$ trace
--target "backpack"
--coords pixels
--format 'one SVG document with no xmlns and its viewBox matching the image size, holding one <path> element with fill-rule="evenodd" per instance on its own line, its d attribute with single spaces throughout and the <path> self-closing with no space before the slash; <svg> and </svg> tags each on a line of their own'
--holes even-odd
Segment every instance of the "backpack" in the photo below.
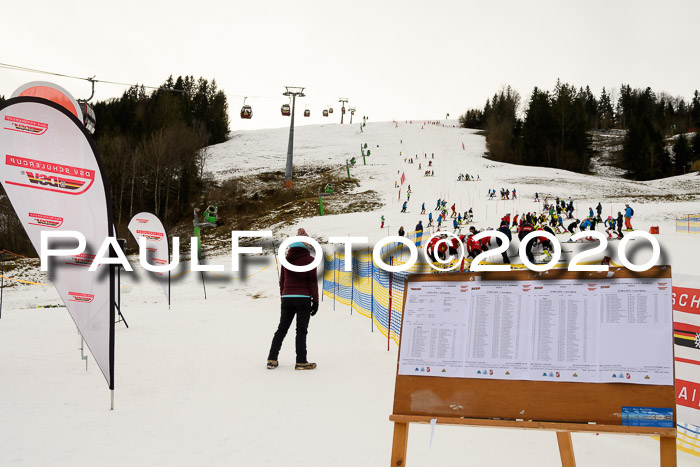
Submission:
<svg viewBox="0 0 700 467">
<path fill-rule="evenodd" d="M 631 218 L 634 214 L 634 211 L 632 207 L 630 207 L 630 216 Z"/>
</svg>

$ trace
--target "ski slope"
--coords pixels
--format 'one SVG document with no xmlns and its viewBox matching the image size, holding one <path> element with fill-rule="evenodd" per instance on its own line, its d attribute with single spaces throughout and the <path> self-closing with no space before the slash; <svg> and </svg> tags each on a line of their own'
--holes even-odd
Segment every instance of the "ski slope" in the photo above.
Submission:
<svg viewBox="0 0 700 467">
<path fill-rule="evenodd" d="M 203 294 L 200 275 L 184 272 L 173 284 L 170 310 L 158 284 L 152 282 L 134 260 L 135 273 L 122 273 L 122 308 L 131 328 L 116 325 L 115 411 L 109 411 L 109 390 L 91 356 L 86 364 L 80 358 L 78 334 L 64 308 L 36 308 L 61 302 L 52 286 L 15 285 L 5 290 L 0 332 L 0 440 L 0 465 L 27 466 L 121 465 L 382 466 L 389 464 L 393 427 L 390 421 L 398 348 L 386 349 L 386 339 L 372 330 L 370 321 L 325 298 L 309 327 L 309 359 L 318 363 L 317 371 L 294 372 L 293 335 L 287 335 L 276 371 L 265 370 L 265 360 L 279 316 L 279 294 L 274 258 L 269 254 L 245 259 L 241 273 L 229 273 L 230 258 L 223 254 L 210 262 L 228 265 L 226 273 L 207 274 L 207 300 Z M 644 230 L 659 224 L 662 261 L 672 265 L 674 272 L 693 273 L 696 269 L 698 237 L 675 233 L 674 216 L 698 211 L 698 178 L 695 174 L 644 183 L 582 175 L 554 169 L 515 166 L 484 160 L 485 138 L 468 130 L 434 125 L 369 123 L 361 135 L 358 125 L 301 126 L 295 130 L 295 164 L 341 166 L 366 142 L 371 152 L 367 165 L 354 167 L 351 174 L 361 181 L 360 190 L 373 189 L 384 204 L 383 210 L 303 219 L 275 235 L 291 235 L 300 225 L 324 244 L 329 236 L 368 236 L 372 243 L 403 228 L 410 232 L 417 223 L 422 201 L 430 213 L 439 196 L 463 211 L 472 206 L 477 228 L 495 227 L 506 212 L 535 211 L 534 193 L 575 198 L 578 214 L 602 201 L 605 215 L 622 209 L 627 201 L 634 207 L 633 227 Z M 555 433 L 438 426 L 429 450 L 430 427 L 411 425 L 407 462 L 414 466 L 481 465 L 560 466 Z M 205 170 L 220 180 L 240 174 L 284 169 L 288 133 L 286 129 L 235 132 L 231 141 L 209 148 Z M 648 437 L 584 434 L 572 434 L 578 465 L 658 466 L 658 441 Z M 487 189 L 516 188 L 521 199 L 513 201 L 486 201 Z M 399 213 L 408 183 L 413 190 L 406 215 Z M 456 182 L 458 173 L 479 174 L 481 182 Z M 697 458 L 678 452 L 680 466 L 697 465 Z M 421 176 L 433 152 L 435 177 Z M 643 247 L 629 257 L 644 263 L 649 253 Z M 393 183 L 406 173 L 400 202 Z M 17 278 L 46 283 L 46 276 L 35 273 Z M 416 164 L 404 163 L 404 158 L 419 154 Z M 386 218 L 386 229 L 379 228 L 382 213 Z"/>
</svg>

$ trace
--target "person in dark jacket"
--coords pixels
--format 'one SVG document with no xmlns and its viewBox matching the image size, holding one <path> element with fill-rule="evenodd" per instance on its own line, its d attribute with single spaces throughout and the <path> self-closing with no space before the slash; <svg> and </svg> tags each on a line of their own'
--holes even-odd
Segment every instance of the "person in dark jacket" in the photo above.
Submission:
<svg viewBox="0 0 700 467">
<path fill-rule="evenodd" d="M 318 309 L 318 289 L 316 268 L 306 272 L 297 272 L 288 270 L 282 265 L 280 275 L 281 313 L 280 322 L 273 338 L 267 361 L 267 369 L 275 369 L 278 365 L 278 356 L 284 339 L 295 316 L 296 316 L 296 370 L 310 370 L 316 368 L 316 363 L 308 363 L 306 341 L 307 333 L 310 317 L 315 315 Z M 297 242 L 291 244 L 286 257 L 287 262 L 296 266 L 304 266 L 312 263 L 314 259 L 304 243 Z M 297 236 L 308 236 L 304 228 L 298 228 Z"/>
<path fill-rule="evenodd" d="M 510 230 L 508 224 L 503 221 L 498 229 L 498 231 L 503 233 L 508 239 L 509 243 L 512 239 L 512 235 Z M 506 250 L 500 254 L 502 254 L 504 264 L 511 264 Z M 497 245 L 500 246 L 502 245 L 502 241 L 498 238 L 496 238 Z"/>
<path fill-rule="evenodd" d="M 416 234 L 416 241 L 415 239 L 416 246 L 420 246 L 421 244 L 423 233 L 423 228 L 422 221 L 419 221 L 415 228 Z"/>
<path fill-rule="evenodd" d="M 532 225 L 528 223 L 525 223 L 519 227 L 518 239 L 522 242 L 525 237 L 530 233 L 534 231 L 534 229 Z M 534 264 L 534 255 L 532 250 L 536 245 L 537 238 L 531 238 L 528 242 L 526 246 L 526 255 L 529 260 Z"/>
<path fill-rule="evenodd" d="M 401 226 L 398 232 L 398 235 L 402 237 L 405 235 L 405 231 L 403 226 Z"/>
<path fill-rule="evenodd" d="M 622 214 L 619 210 L 617 215 L 616 222 L 617 232 L 620 239 L 623 237 L 622 230 L 623 220 L 623 216 Z"/>
</svg>

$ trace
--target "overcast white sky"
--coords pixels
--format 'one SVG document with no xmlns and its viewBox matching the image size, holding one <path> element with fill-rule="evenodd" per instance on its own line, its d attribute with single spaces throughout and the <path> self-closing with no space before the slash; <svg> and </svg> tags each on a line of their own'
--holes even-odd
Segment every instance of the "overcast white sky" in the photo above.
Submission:
<svg viewBox="0 0 700 467">
<path fill-rule="evenodd" d="M 647 1 L 409 1 L 280 1 L 276 0 L 178 1 L 38 0 L 27 2 L 3 2 L 1 63 L 113 81 L 159 85 L 170 75 L 190 74 L 214 79 L 228 95 L 232 129 L 286 126 L 290 121 L 279 113 L 284 85 L 306 86 L 308 94 L 297 108 L 297 123 L 339 122 L 339 112 L 324 120 L 320 110 L 329 104 L 338 109 L 338 97 L 348 97 L 357 110 L 356 116 L 367 115 L 374 121 L 397 119 L 442 119 L 448 112 L 454 117 L 472 107 L 479 107 L 504 84 L 511 84 L 526 100 L 535 85 L 550 90 L 558 78 L 579 86 L 589 84 L 597 95 L 603 86 L 618 88 L 622 82 L 689 98 L 700 85 L 700 27 L 700 0 Z M 47 79 L 63 86 L 79 99 L 90 95 L 90 83 L 0 69 L 0 93 L 8 97 L 21 83 Z M 98 83 L 95 97 L 100 100 L 121 95 L 125 87 Z M 252 121 L 242 121 L 238 115 L 244 95 L 267 97 L 248 99 L 255 112 Z M 303 120 L 300 110 L 307 104 L 313 116 Z"/>
</svg>

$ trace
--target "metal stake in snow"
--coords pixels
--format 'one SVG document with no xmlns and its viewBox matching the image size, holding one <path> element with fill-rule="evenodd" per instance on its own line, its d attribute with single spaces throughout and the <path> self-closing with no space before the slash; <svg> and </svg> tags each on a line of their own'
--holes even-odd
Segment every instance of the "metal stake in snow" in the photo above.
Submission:
<svg viewBox="0 0 700 467">
<path fill-rule="evenodd" d="M 283 94 L 285 96 L 291 96 L 292 98 L 291 118 L 289 138 L 284 186 L 287 188 L 292 188 L 293 186 L 292 170 L 293 164 L 293 145 L 294 129 L 295 107 L 295 99 L 297 96 L 302 97 L 306 97 L 303 92 L 304 88 L 302 87 L 295 87 L 285 86 L 286 90 Z"/>
</svg>

